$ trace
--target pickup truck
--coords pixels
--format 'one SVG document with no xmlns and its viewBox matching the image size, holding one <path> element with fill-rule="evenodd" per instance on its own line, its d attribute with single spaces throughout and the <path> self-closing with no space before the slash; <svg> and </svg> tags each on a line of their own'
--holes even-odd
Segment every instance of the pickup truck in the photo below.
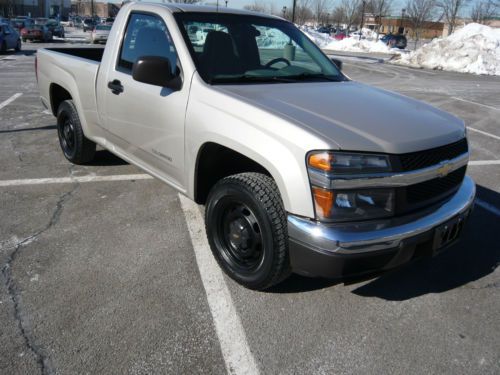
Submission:
<svg viewBox="0 0 500 375">
<path fill-rule="evenodd" d="M 123 5 L 113 25 L 105 48 L 45 48 L 37 53 L 36 72 L 42 102 L 56 116 L 59 141 L 65 157 L 72 163 L 87 163 L 93 159 L 97 144 L 149 173 L 205 207 L 206 233 L 214 256 L 225 273 L 245 287 L 262 290 L 281 282 L 292 272 L 314 277 L 337 278 L 380 273 L 421 256 L 436 254 L 458 240 L 475 199 L 475 184 L 466 174 L 469 152 L 464 121 L 419 101 L 353 81 L 304 34 L 290 22 L 277 17 L 224 8 L 186 5 L 133 2 Z"/>
</svg>

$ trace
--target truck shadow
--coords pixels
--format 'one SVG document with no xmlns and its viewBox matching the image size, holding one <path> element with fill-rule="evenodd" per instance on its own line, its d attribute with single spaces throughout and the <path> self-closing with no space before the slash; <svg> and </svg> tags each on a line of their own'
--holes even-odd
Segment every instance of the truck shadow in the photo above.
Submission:
<svg viewBox="0 0 500 375">
<path fill-rule="evenodd" d="M 96 151 L 94 159 L 89 163 L 86 165 L 93 166 L 116 166 L 129 164 L 127 162 L 108 151 L 106 150 L 99 150 L 97 151 Z"/>
<path fill-rule="evenodd" d="M 497 240 L 500 227 L 500 217 L 476 203 L 474 211 L 462 236 L 461 241 L 434 258 L 422 258 L 402 267 L 382 274 L 372 275 L 372 280 L 353 290 L 352 293 L 364 297 L 376 297 L 387 300 L 396 301 L 403 301 L 430 293 L 440 293 L 457 288 L 478 280 L 494 272 L 500 264 L 500 245 Z M 278 293 L 294 293 L 322 289 L 339 283 L 334 280 L 311 279 L 294 275 L 288 280 L 268 291 Z M 478 199 L 488 203 L 495 207 L 500 207 L 500 194 L 484 187 L 477 186 Z M 347 280 L 342 282 L 352 285 L 368 278 Z M 484 288 L 500 287 L 499 281 L 479 287 Z"/>
</svg>

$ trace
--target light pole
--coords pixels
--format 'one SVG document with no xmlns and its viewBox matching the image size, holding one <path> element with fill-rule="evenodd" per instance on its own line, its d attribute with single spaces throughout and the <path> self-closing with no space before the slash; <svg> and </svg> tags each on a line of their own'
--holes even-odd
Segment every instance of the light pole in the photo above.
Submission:
<svg viewBox="0 0 500 375">
<path fill-rule="evenodd" d="M 402 28 L 403 28 L 403 24 L 405 16 L 406 10 L 404 7 L 402 10 L 401 25 L 400 23 L 401 27 Z"/>
<path fill-rule="evenodd" d="M 225 0 L 225 6 L 227 9 L 228 5 L 228 0 Z"/>
<path fill-rule="evenodd" d="M 292 18 L 292 23 L 295 23 L 295 19 L 296 7 L 296 0 L 293 0 Z"/>
<path fill-rule="evenodd" d="M 362 12 L 361 25 L 359 33 L 360 33 L 359 38 L 359 40 L 361 40 L 362 34 L 362 30 L 364 25 L 364 21 L 365 9 L 366 1 L 364 0 L 362 2 Z"/>
<path fill-rule="evenodd" d="M 287 8 L 286 6 L 283 6 L 282 10 L 283 16 L 283 18 L 286 18 L 286 14 Z"/>
</svg>

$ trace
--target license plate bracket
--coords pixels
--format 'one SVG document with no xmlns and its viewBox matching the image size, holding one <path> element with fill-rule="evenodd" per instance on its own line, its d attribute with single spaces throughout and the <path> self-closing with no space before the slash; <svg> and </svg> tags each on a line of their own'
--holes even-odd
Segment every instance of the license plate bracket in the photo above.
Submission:
<svg viewBox="0 0 500 375">
<path fill-rule="evenodd" d="M 459 238 L 463 228 L 467 215 L 465 214 L 461 214 L 456 216 L 444 223 L 437 227 L 434 232 L 433 247 L 434 253 L 437 253 L 444 249 L 454 242 Z"/>
</svg>

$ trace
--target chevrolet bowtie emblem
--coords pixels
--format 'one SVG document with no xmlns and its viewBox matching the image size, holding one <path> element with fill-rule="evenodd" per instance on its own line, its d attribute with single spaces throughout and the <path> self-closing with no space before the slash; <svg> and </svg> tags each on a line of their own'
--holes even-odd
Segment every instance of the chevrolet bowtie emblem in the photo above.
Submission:
<svg viewBox="0 0 500 375">
<path fill-rule="evenodd" d="M 445 162 L 442 162 L 440 167 L 437 169 L 437 173 L 439 177 L 446 177 L 451 171 L 453 167 L 453 164 L 448 161 L 443 161 Z"/>
</svg>

